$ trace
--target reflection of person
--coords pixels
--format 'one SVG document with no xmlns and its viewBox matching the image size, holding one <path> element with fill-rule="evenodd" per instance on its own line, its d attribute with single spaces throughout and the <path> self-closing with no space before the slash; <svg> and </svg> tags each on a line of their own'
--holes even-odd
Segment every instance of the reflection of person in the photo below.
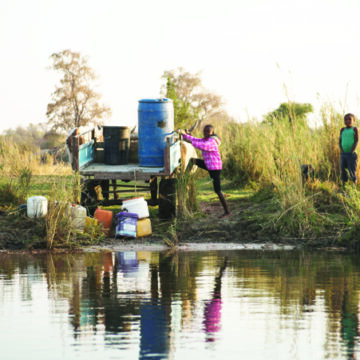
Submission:
<svg viewBox="0 0 360 360">
<path fill-rule="evenodd" d="M 358 327 L 359 325 L 357 304 L 356 300 L 354 301 L 356 298 L 353 293 L 350 292 L 348 288 L 347 280 L 345 280 L 345 290 L 343 296 L 341 312 L 341 333 L 342 339 L 346 349 L 346 354 L 348 359 L 356 359 L 355 349 L 359 335 Z"/>
<path fill-rule="evenodd" d="M 215 285 L 212 299 L 207 303 L 205 307 L 204 318 L 205 331 L 208 336 L 206 340 L 207 342 L 211 342 L 215 340 L 214 334 L 220 330 L 221 310 L 222 306 L 221 291 L 221 285 L 222 277 L 227 265 L 228 258 L 225 258 L 224 263 L 221 267 L 218 275 L 215 279 Z"/>
<path fill-rule="evenodd" d="M 199 159 L 193 159 L 192 163 L 203 169 L 208 171 L 210 176 L 213 181 L 213 185 L 215 193 L 217 194 L 222 205 L 224 209 L 224 214 L 220 217 L 226 217 L 230 215 L 230 212 L 224 195 L 221 189 L 221 178 L 220 176 L 222 168 L 222 162 L 220 154 L 219 147 L 220 139 L 215 136 L 213 126 L 211 125 L 206 125 L 203 130 L 204 137 L 202 139 L 194 137 L 188 134 L 182 130 L 178 130 L 178 133 L 183 135 L 184 141 L 191 143 L 194 147 L 202 151 L 203 160 Z"/>
<path fill-rule="evenodd" d="M 357 161 L 357 155 L 355 151 L 357 147 L 359 138 L 358 133 L 358 129 L 354 126 L 355 120 L 355 115 L 349 113 L 344 116 L 344 120 L 345 126 L 340 131 L 339 141 L 339 145 L 341 153 L 340 158 L 341 174 L 341 178 L 344 186 L 348 180 L 349 174 L 352 182 L 356 185 L 357 179 L 356 175 Z"/>
</svg>

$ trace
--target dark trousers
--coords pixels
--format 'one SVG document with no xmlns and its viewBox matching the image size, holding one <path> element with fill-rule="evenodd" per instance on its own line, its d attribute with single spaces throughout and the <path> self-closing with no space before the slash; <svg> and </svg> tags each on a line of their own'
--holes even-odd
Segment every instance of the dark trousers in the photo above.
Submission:
<svg viewBox="0 0 360 360">
<path fill-rule="evenodd" d="M 356 183 L 357 179 L 356 175 L 357 163 L 357 155 L 354 151 L 354 153 L 341 153 L 340 166 L 341 164 L 341 178 L 344 183 L 346 183 L 349 179 L 349 175 L 352 182 Z"/>
<path fill-rule="evenodd" d="M 221 192 L 221 177 L 220 179 L 221 170 L 208 170 L 205 164 L 204 160 L 200 159 L 191 159 L 194 160 L 194 164 L 198 166 L 198 167 L 208 171 L 210 176 L 213 181 L 213 183 L 214 191 L 217 193 Z"/>
</svg>

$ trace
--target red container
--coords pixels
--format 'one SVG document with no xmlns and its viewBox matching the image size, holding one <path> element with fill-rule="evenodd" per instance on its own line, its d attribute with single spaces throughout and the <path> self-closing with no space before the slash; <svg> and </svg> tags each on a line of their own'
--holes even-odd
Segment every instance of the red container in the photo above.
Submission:
<svg viewBox="0 0 360 360">
<path fill-rule="evenodd" d="M 108 210 L 103 210 L 99 208 L 98 207 L 94 214 L 94 216 L 98 221 L 98 222 L 102 224 L 104 228 L 104 234 L 107 236 L 109 236 L 110 231 L 112 222 L 113 212 Z"/>
</svg>

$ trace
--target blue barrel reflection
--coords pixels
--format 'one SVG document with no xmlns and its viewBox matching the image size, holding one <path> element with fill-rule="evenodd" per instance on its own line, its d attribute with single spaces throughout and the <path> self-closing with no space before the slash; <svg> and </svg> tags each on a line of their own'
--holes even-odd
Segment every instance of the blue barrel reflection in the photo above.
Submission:
<svg viewBox="0 0 360 360">
<path fill-rule="evenodd" d="M 139 162 L 140 166 L 159 167 L 164 165 L 164 152 L 166 145 L 166 135 L 174 131 L 174 116 L 173 103 L 171 99 L 162 98 L 160 99 L 145 99 L 139 100 L 138 111 L 138 132 Z"/>
</svg>

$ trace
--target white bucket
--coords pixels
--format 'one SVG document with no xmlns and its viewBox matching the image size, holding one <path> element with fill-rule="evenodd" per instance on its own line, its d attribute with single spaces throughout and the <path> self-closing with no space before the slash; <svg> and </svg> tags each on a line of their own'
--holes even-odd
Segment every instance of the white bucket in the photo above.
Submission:
<svg viewBox="0 0 360 360">
<path fill-rule="evenodd" d="M 42 196 L 32 196 L 34 197 L 29 197 L 27 200 L 27 216 L 30 218 L 34 218 L 45 217 L 47 214 L 48 203 L 46 198 Z"/>
<path fill-rule="evenodd" d="M 123 210 L 125 210 L 130 213 L 134 213 L 138 215 L 139 219 L 149 217 L 149 214 L 147 202 L 145 201 L 144 197 L 140 197 L 136 198 L 127 200 L 123 200 L 122 209 Z"/>
</svg>

